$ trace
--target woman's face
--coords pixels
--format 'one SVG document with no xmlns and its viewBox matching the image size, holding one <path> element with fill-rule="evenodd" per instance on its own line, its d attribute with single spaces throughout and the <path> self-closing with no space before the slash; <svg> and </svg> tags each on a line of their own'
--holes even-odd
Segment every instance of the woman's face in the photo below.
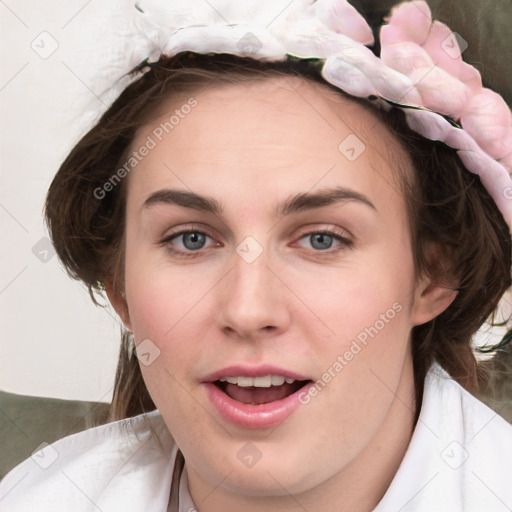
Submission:
<svg viewBox="0 0 512 512">
<path fill-rule="evenodd" d="M 345 483 L 380 470 L 392 478 L 410 439 L 414 410 L 414 390 L 409 335 L 412 327 L 430 319 L 438 312 L 429 295 L 415 280 L 406 210 L 398 182 L 397 164 L 407 165 L 407 157 L 373 115 L 351 100 L 335 97 L 321 87 L 296 79 L 275 79 L 244 85 L 212 86 L 191 98 L 171 102 L 163 115 L 139 131 L 132 149 L 149 148 L 129 175 L 126 220 L 125 288 L 128 311 L 120 311 L 136 340 L 141 367 L 148 390 L 185 457 L 192 495 L 208 497 L 209 504 L 233 495 L 282 496 L 307 492 L 345 479 Z"/>
</svg>

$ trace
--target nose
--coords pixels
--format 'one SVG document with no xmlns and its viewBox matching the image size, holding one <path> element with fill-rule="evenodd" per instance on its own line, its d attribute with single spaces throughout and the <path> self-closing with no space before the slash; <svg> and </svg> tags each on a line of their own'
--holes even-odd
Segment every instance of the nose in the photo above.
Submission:
<svg viewBox="0 0 512 512">
<path fill-rule="evenodd" d="M 283 282 L 276 265 L 272 264 L 265 249 L 252 263 L 237 253 L 233 254 L 231 271 L 227 274 L 219 291 L 220 295 L 219 313 L 217 317 L 220 327 L 227 335 L 251 340 L 264 337 L 273 336 L 285 331 L 289 327 L 290 319 L 290 293 Z"/>
</svg>

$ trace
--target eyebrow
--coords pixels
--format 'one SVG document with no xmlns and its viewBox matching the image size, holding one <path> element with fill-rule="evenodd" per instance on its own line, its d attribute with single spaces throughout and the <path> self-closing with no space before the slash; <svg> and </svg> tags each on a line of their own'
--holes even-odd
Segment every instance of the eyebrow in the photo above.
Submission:
<svg viewBox="0 0 512 512">
<path fill-rule="evenodd" d="M 357 202 L 369 207 L 377 212 L 378 210 L 368 198 L 359 192 L 343 187 L 335 187 L 312 193 L 307 192 L 300 193 L 278 205 L 274 215 L 277 217 L 283 217 L 293 213 L 332 205 L 345 202 Z M 207 196 L 203 196 L 190 191 L 171 189 L 163 189 L 150 194 L 142 206 L 143 210 L 159 204 L 166 204 L 175 205 L 222 216 L 223 212 L 222 205 L 215 199 Z"/>
</svg>

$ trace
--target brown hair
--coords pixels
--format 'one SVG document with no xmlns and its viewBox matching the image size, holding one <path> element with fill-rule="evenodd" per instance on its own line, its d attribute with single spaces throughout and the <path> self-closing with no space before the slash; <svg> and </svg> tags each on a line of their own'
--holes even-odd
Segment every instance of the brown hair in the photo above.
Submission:
<svg viewBox="0 0 512 512">
<path fill-rule="evenodd" d="M 351 98 L 370 110 L 390 128 L 399 143 L 412 158 L 415 172 L 402 171 L 401 182 L 409 216 L 416 275 L 428 275 L 438 282 L 458 290 L 456 298 L 444 312 L 429 322 L 413 328 L 411 335 L 416 389 L 416 416 L 419 412 L 425 374 L 435 359 L 462 385 L 470 390 L 477 390 L 479 370 L 471 344 L 472 336 L 494 311 L 500 298 L 510 285 L 511 243 L 508 228 L 494 202 L 482 185 L 478 177 L 465 169 L 454 150 L 441 143 L 429 141 L 408 129 L 402 111 L 396 109 L 386 112 L 371 105 L 369 101 Z M 238 84 L 259 79 L 296 76 L 325 86 L 339 94 L 343 93 L 323 80 L 315 61 L 293 59 L 277 62 L 262 61 L 225 54 L 199 54 L 184 52 L 170 58 L 164 57 L 124 90 L 95 126 L 79 141 L 60 167 L 48 191 L 45 208 L 46 221 L 58 255 L 70 275 L 86 284 L 93 300 L 97 303 L 95 293 L 101 294 L 107 279 L 112 281 L 117 291 L 123 291 L 124 228 L 126 179 L 99 200 L 94 194 L 125 161 L 138 128 L 156 114 L 163 101 L 176 96 L 190 95 L 214 82 Z M 133 354 L 133 339 L 129 332 L 123 331 L 110 419 L 129 417 L 155 408 L 142 377 L 137 359 Z M 430 257 L 427 248 L 433 241 L 439 249 L 437 257 Z"/>
</svg>

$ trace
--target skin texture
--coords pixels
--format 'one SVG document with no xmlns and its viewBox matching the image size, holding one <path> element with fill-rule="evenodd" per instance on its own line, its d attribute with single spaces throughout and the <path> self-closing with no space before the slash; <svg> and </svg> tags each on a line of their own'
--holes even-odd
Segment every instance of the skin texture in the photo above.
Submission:
<svg viewBox="0 0 512 512">
<path fill-rule="evenodd" d="M 356 103 L 300 79 L 272 79 L 244 85 L 219 85 L 196 94 L 197 106 L 146 155 L 128 179 L 124 298 L 115 293 L 110 283 L 105 284 L 111 301 L 138 344 L 148 338 L 161 353 L 149 366 L 141 365 L 147 388 L 184 455 L 192 497 L 199 511 L 336 510 L 371 511 L 386 491 L 407 448 L 413 427 L 414 395 L 413 373 L 409 338 L 412 327 L 430 320 L 447 308 L 456 294 L 422 278 L 415 279 L 405 205 L 398 183 L 397 162 L 408 163 L 408 157 L 371 113 Z M 363 330 L 375 324 L 394 305 L 399 311 L 363 346 L 315 397 L 272 430 L 237 428 L 221 418 L 207 398 L 202 380 L 207 374 L 233 364 L 273 364 L 320 380 Z M 376 209 L 356 200 L 295 212 L 278 219 L 274 214 L 277 205 L 302 193 L 317 193 L 338 185 L 364 194 Z M 143 208 L 144 200 L 160 189 L 178 189 L 212 197 L 224 207 L 222 216 L 162 202 Z M 187 99 L 164 104 L 159 118 L 141 128 L 132 146 L 138 149 L 159 124 Z M 208 234 L 203 246 L 191 258 L 179 257 L 169 249 L 188 252 L 194 243 L 188 238 L 169 236 L 186 229 Z M 248 264 L 235 250 L 250 235 L 264 250 L 254 262 Z M 366 149 L 352 162 L 338 145 L 354 132 Z M 308 234 L 331 231 L 351 241 L 349 246 L 333 238 L 331 247 L 321 251 Z M 252 468 L 246 467 L 236 455 L 250 441 L 262 456 Z"/>
</svg>

